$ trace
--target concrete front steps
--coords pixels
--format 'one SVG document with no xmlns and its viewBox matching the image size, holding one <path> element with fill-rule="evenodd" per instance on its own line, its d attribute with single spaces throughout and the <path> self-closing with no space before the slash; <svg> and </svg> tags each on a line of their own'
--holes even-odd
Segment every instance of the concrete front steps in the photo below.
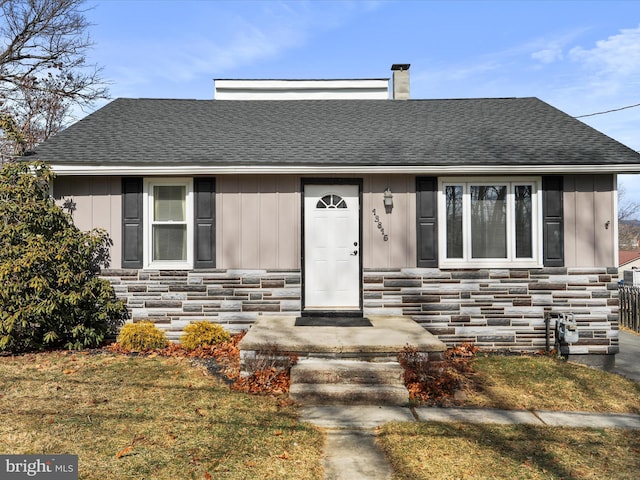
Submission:
<svg viewBox="0 0 640 480">
<path fill-rule="evenodd" d="M 304 405 L 405 405 L 409 399 L 408 392 L 403 383 L 403 368 L 396 362 L 371 362 L 349 359 L 351 360 L 316 358 L 310 358 L 301 361 L 291 368 L 291 375 L 290 398 Z"/>
<path fill-rule="evenodd" d="M 239 344 L 242 374 L 250 374 L 263 357 L 271 358 L 295 356 L 299 362 L 292 367 L 290 393 L 292 399 L 306 405 L 364 405 L 403 405 L 409 400 L 409 394 L 403 384 L 403 372 L 397 360 L 399 354 L 408 345 L 432 359 L 441 361 L 446 345 L 410 318 L 401 316 L 368 315 L 371 327 L 329 326 L 295 326 L 295 316 L 261 316 L 252 326 Z"/>
</svg>

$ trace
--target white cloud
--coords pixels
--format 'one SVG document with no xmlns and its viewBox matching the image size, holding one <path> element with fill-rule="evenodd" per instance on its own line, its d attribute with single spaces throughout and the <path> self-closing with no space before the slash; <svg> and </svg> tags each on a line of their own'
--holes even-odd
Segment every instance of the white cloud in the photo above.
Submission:
<svg viewBox="0 0 640 480">
<path fill-rule="evenodd" d="M 252 4 L 243 2 L 198 3 L 200 17 L 194 20 L 195 25 L 184 33 L 178 28 L 171 35 L 158 28 L 134 39 L 126 38 L 114 40 L 109 54 L 108 69 L 105 73 L 115 83 L 112 92 L 117 96 L 145 89 L 145 95 L 154 96 L 181 95 L 175 84 L 188 88 L 185 83 L 205 84 L 208 92 L 212 87 L 209 79 L 233 75 L 233 71 L 271 60 L 286 54 L 292 50 L 306 47 L 315 35 L 341 26 L 356 16 L 379 8 L 379 2 L 332 2 L 317 4 L 313 2 L 257 2 Z M 185 95 L 192 97 L 193 93 L 188 91 Z M 164 84 L 165 91 L 157 90 Z M 167 93 L 166 88 L 171 89 L 172 93 Z"/>
<path fill-rule="evenodd" d="M 305 43 L 305 34 L 294 29 L 281 27 L 276 30 L 259 26 L 245 21 L 236 23 L 235 32 L 227 38 L 221 37 L 208 38 L 204 37 L 192 38 L 185 41 L 176 49 L 174 58 L 169 69 L 165 61 L 162 68 L 157 71 L 158 75 L 166 77 L 167 71 L 172 72 L 172 78 L 181 82 L 192 80 L 201 75 L 213 75 L 240 67 L 254 62 L 268 59 L 276 56 L 281 52 Z"/>
<path fill-rule="evenodd" d="M 574 29 L 533 40 L 514 50 L 517 52 L 530 52 L 530 58 L 543 64 L 549 64 L 559 62 L 566 58 L 565 51 L 569 45 L 585 34 L 587 30 L 583 28 L 574 28 Z"/>
<path fill-rule="evenodd" d="M 559 45 L 551 45 L 548 47 L 534 52 L 530 55 L 533 59 L 545 64 L 553 63 L 553 62 L 561 60 L 564 58 L 562 47 Z"/>
<path fill-rule="evenodd" d="M 583 31 L 577 30 L 560 35 L 534 39 L 471 58 L 465 58 L 455 64 L 440 66 L 436 69 L 430 68 L 429 72 L 412 76 L 412 81 L 424 83 L 420 86 L 432 96 L 440 89 L 464 88 L 464 92 L 452 96 L 526 96 L 539 94 L 536 83 L 542 68 L 540 64 L 546 65 L 557 63 L 564 59 L 564 48 Z M 544 81 L 545 86 L 549 83 Z"/>
<path fill-rule="evenodd" d="M 610 110 L 640 103 L 640 27 L 631 29 L 621 29 L 618 33 L 594 42 L 593 47 L 577 46 L 570 49 L 567 55 L 568 62 L 564 66 L 564 84 L 550 94 L 557 105 L 573 115 L 583 115 Z M 597 128 L 637 149 L 640 140 L 637 133 L 637 109 L 585 118 L 584 122 L 597 124 Z"/>
<path fill-rule="evenodd" d="M 637 29 L 622 29 L 619 34 L 611 36 L 605 40 L 597 41 L 595 47 L 591 49 L 586 49 L 582 47 L 576 47 L 570 50 L 569 55 L 571 59 L 581 63 L 587 68 L 593 69 L 596 73 L 613 75 L 617 77 L 640 73 L 640 25 Z"/>
<path fill-rule="evenodd" d="M 623 29 L 617 34 L 596 42 L 593 48 L 576 47 L 570 50 L 568 57 L 582 67 L 583 82 L 589 91 L 588 94 L 593 97 L 629 97 L 635 104 L 640 98 L 640 86 L 639 82 L 640 72 L 640 27 L 633 29 Z"/>
<path fill-rule="evenodd" d="M 287 50 L 304 44 L 306 37 L 303 30 L 285 23 L 258 22 L 252 19 L 237 16 L 227 25 L 216 26 L 207 34 L 190 34 L 177 38 L 152 39 L 142 49 L 147 55 L 140 62 L 128 66 L 129 74 L 125 80 L 130 79 L 151 81 L 153 77 L 180 83 L 191 81 L 201 76 L 211 77 L 259 61 L 270 59 Z"/>
<path fill-rule="evenodd" d="M 513 85 L 516 77 L 515 71 L 527 72 L 533 69 L 538 71 L 541 64 L 561 63 L 565 58 L 564 52 L 567 46 L 584 32 L 583 28 L 555 35 L 532 39 L 528 41 L 495 51 L 490 51 L 474 58 L 467 58 L 455 65 L 445 66 L 438 70 L 444 84 L 451 81 L 458 82 L 471 79 L 479 79 L 486 85 L 505 79 L 506 86 Z M 527 74 L 517 81 L 526 86 L 531 84 Z M 505 85 L 496 84 L 498 88 L 504 88 Z M 535 62 L 531 63 L 532 58 Z"/>
</svg>

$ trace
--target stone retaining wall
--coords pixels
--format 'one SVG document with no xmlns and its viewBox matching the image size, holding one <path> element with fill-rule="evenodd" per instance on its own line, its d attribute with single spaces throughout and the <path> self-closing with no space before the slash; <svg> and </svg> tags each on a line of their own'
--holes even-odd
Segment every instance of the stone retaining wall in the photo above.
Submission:
<svg viewBox="0 0 640 480">
<path fill-rule="evenodd" d="M 368 270 L 364 271 L 364 314 L 408 315 L 449 345 L 472 341 L 481 348 L 514 351 L 536 351 L 545 349 L 545 315 L 552 313 L 573 313 L 578 324 L 579 342 L 571 345 L 568 351 L 571 355 L 610 355 L 618 352 L 618 305 L 616 268 L 544 268 L 540 269 L 482 269 L 478 270 L 400 269 Z M 301 273 L 296 270 L 212 270 L 182 271 L 105 270 L 102 275 L 113 284 L 118 296 L 126 301 L 133 320 L 151 319 L 168 332 L 170 338 L 177 338 L 182 328 L 190 322 L 205 319 L 220 323 L 232 331 L 244 330 L 261 315 L 299 315 L 301 306 Z"/>
</svg>

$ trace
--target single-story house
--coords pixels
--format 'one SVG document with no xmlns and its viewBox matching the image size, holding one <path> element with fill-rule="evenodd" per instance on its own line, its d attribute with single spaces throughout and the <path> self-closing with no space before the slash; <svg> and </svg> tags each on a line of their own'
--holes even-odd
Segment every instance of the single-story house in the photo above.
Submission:
<svg viewBox="0 0 640 480">
<path fill-rule="evenodd" d="M 391 95 L 388 79 L 324 81 L 223 81 L 214 100 L 152 99 L 116 99 L 39 146 L 32 156 L 50 163 L 57 174 L 53 196 L 73 209 L 74 220 L 81 229 L 106 228 L 113 241 L 111 267 L 103 272 L 129 307 L 133 319 L 150 318 L 173 333 L 192 321 L 205 319 L 226 325 L 230 329 L 246 328 L 261 315 L 407 315 L 448 344 L 471 341 L 484 348 L 534 352 L 545 347 L 545 318 L 551 313 L 573 313 L 578 324 L 579 340 L 569 345 L 569 353 L 609 361 L 618 350 L 616 174 L 640 171 L 640 154 L 537 98 L 409 99 L 408 65 L 394 65 Z"/>
</svg>

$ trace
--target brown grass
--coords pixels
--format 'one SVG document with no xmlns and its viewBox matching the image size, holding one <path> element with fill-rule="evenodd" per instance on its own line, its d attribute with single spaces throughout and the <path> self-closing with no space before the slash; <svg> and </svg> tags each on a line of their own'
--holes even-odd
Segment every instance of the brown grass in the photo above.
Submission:
<svg viewBox="0 0 640 480">
<path fill-rule="evenodd" d="M 250 395 L 234 392 L 203 368 L 193 366 L 190 359 L 161 357 L 157 355 L 139 356 L 53 352 L 49 353 L 0 358 L 0 451 L 13 454 L 60 453 L 78 454 L 81 479 L 228 479 L 320 479 L 322 475 L 321 459 L 322 437 L 317 431 L 298 422 L 296 410 L 280 397 Z"/>
<path fill-rule="evenodd" d="M 627 479 L 636 478 L 640 467 L 640 431 L 607 429 L 601 430 L 526 426 L 522 425 L 510 426 L 428 423 L 393 423 L 383 427 L 378 438 L 379 444 L 391 460 L 395 473 L 394 480 L 469 479 Z"/>
<path fill-rule="evenodd" d="M 433 423 L 402 423 L 388 424 L 381 428 L 378 441 L 395 469 L 394 480 L 449 479 L 636 479 L 640 468 L 640 430 L 578 429 L 523 425 L 505 426 L 497 425 L 447 424 Z M 507 409 L 576 411 L 623 413 L 640 413 L 640 385 L 620 376 L 547 356 L 521 356 L 479 355 L 469 362 L 472 372 L 466 371 L 465 400 L 456 404 L 468 407 L 483 407 Z"/>
<path fill-rule="evenodd" d="M 563 361 L 553 357 L 543 356 L 492 356 L 478 355 L 471 364 L 475 372 L 466 390 L 468 397 L 463 406 L 533 410 L 548 410 L 623 413 L 640 413 L 640 384 L 616 375 L 582 365 Z"/>
<path fill-rule="evenodd" d="M 66 453 L 79 455 L 80 479 L 259 479 L 322 479 L 322 439 L 319 432 L 297 421 L 297 412 L 283 396 L 256 396 L 230 391 L 228 386 L 201 367 L 194 367 L 194 359 L 152 353 L 147 355 L 97 354 L 55 352 L 0 358 L 0 450 L 4 453 Z M 543 427 L 411 423 L 386 425 L 381 431 L 380 442 L 396 469 L 396 479 L 449 478 L 581 478 L 633 478 L 640 466 L 640 431 L 574 429 Z M 470 373 L 465 406 L 519 409 L 576 410 L 598 412 L 640 412 L 640 385 L 621 377 L 546 356 L 479 356 L 470 361 L 475 373 Z"/>
</svg>

